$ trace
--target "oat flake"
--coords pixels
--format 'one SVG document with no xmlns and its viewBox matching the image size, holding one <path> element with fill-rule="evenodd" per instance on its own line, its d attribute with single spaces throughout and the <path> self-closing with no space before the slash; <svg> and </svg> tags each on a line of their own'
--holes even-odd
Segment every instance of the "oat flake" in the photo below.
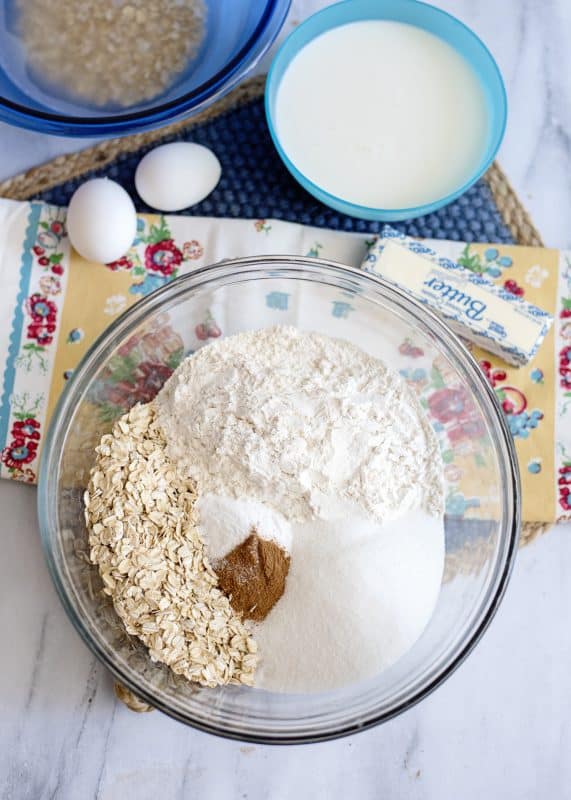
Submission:
<svg viewBox="0 0 571 800">
<path fill-rule="evenodd" d="M 152 659 L 166 664 L 176 673 L 207 687 L 230 683 L 252 684 L 257 661 L 256 644 L 238 615 L 232 609 L 228 599 L 217 586 L 217 578 L 206 557 L 203 543 L 195 526 L 194 507 L 196 496 L 193 481 L 176 473 L 166 453 L 164 437 L 156 423 L 154 407 L 150 404 L 136 406 L 116 423 L 111 434 L 104 436 L 96 450 L 96 461 L 84 499 L 86 524 L 89 530 L 90 560 L 99 567 L 105 593 L 112 598 L 115 609 L 129 634 L 137 636 L 148 648 Z"/>
</svg>

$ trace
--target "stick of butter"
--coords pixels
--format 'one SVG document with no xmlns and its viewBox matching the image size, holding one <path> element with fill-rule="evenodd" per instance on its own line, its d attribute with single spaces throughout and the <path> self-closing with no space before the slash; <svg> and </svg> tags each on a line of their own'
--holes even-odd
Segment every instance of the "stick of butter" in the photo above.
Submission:
<svg viewBox="0 0 571 800">
<path fill-rule="evenodd" d="M 534 357 L 553 321 L 553 316 L 478 275 L 448 259 L 439 257 L 435 252 L 420 242 L 404 235 L 389 226 L 385 226 L 381 236 L 371 247 L 362 267 L 367 271 L 377 274 L 390 283 L 397 286 L 434 310 L 460 336 L 501 357 L 507 362 L 519 366 L 526 364 Z"/>
</svg>

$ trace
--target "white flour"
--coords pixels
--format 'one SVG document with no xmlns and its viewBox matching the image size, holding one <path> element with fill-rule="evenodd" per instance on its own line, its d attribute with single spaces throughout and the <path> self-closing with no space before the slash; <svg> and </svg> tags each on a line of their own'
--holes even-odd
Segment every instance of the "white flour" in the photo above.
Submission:
<svg viewBox="0 0 571 800">
<path fill-rule="evenodd" d="M 183 362 L 156 398 L 158 418 L 167 439 L 169 455 L 183 472 L 197 480 L 199 491 L 260 500 L 292 520 L 304 521 L 318 516 L 331 505 L 331 497 L 359 504 L 369 515 L 382 522 L 419 507 L 436 514 L 442 503 L 441 463 L 436 439 L 415 397 L 400 376 L 352 344 L 288 327 L 278 327 L 245 333 L 214 342 Z"/>
<path fill-rule="evenodd" d="M 212 559 L 219 558 L 245 539 L 254 523 L 262 536 L 276 540 L 292 554 L 284 595 L 254 631 L 262 661 L 254 685 L 275 691 L 304 692 L 328 690 L 375 675 L 398 659 L 422 633 L 437 602 L 444 564 L 444 549 L 442 464 L 435 436 L 417 400 L 400 376 L 350 343 L 280 327 L 220 339 L 183 362 L 156 399 L 157 415 L 178 468 L 198 482 L 199 529 Z"/>
</svg>

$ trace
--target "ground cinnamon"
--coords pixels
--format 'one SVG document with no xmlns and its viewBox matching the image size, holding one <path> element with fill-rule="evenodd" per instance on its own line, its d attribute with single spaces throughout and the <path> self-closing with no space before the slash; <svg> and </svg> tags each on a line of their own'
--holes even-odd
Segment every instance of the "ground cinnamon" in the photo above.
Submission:
<svg viewBox="0 0 571 800">
<path fill-rule="evenodd" d="M 215 568 L 219 581 L 220 588 L 229 596 L 231 605 L 234 610 L 243 614 L 244 618 L 260 622 L 264 619 L 283 594 L 290 565 L 290 556 L 274 541 L 261 539 L 254 528 L 249 536 L 216 564 Z"/>
</svg>

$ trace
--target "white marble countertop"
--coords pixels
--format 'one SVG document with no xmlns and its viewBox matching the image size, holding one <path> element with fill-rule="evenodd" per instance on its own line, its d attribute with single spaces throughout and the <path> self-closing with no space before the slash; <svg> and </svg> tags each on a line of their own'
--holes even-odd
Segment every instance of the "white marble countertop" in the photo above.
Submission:
<svg viewBox="0 0 571 800">
<path fill-rule="evenodd" d="M 254 746 L 221 740 L 189 729 L 156 712 L 137 716 L 115 700 L 110 677 L 91 655 L 71 626 L 54 591 L 41 553 L 35 507 L 35 489 L 0 481 L 1 534 L 4 547 L 0 567 L 0 628 L 3 634 L 0 704 L 0 794 L 7 800 L 39 800 L 187 798 L 252 800 L 302 798 L 402 798 L 432 800 L 474 800 L 486 797 L 513 800 L 571 797 L 571 629 L 567 618 L 571 603 L 571 525 L 560 526 L 520 552 L 508 592 L 493 624 L 469 659 L 442 687 L 420 705 L 380 728 L 332 743 L 292 748 Z M 504 72 L 510 104 L 510 121 L 499 159 L 549 246 L 571 247 L 571 56 L 571 4 L 566 0 L 477 0 L 436 0 L 436 4 L 458 15 L 486 40 Z M 0 178 L 82 146 L 86 142 L 46 137 L 0 125 Z M 323 3 L 318 0 L 294 0 L 289 26 Z"/>
</svg>

